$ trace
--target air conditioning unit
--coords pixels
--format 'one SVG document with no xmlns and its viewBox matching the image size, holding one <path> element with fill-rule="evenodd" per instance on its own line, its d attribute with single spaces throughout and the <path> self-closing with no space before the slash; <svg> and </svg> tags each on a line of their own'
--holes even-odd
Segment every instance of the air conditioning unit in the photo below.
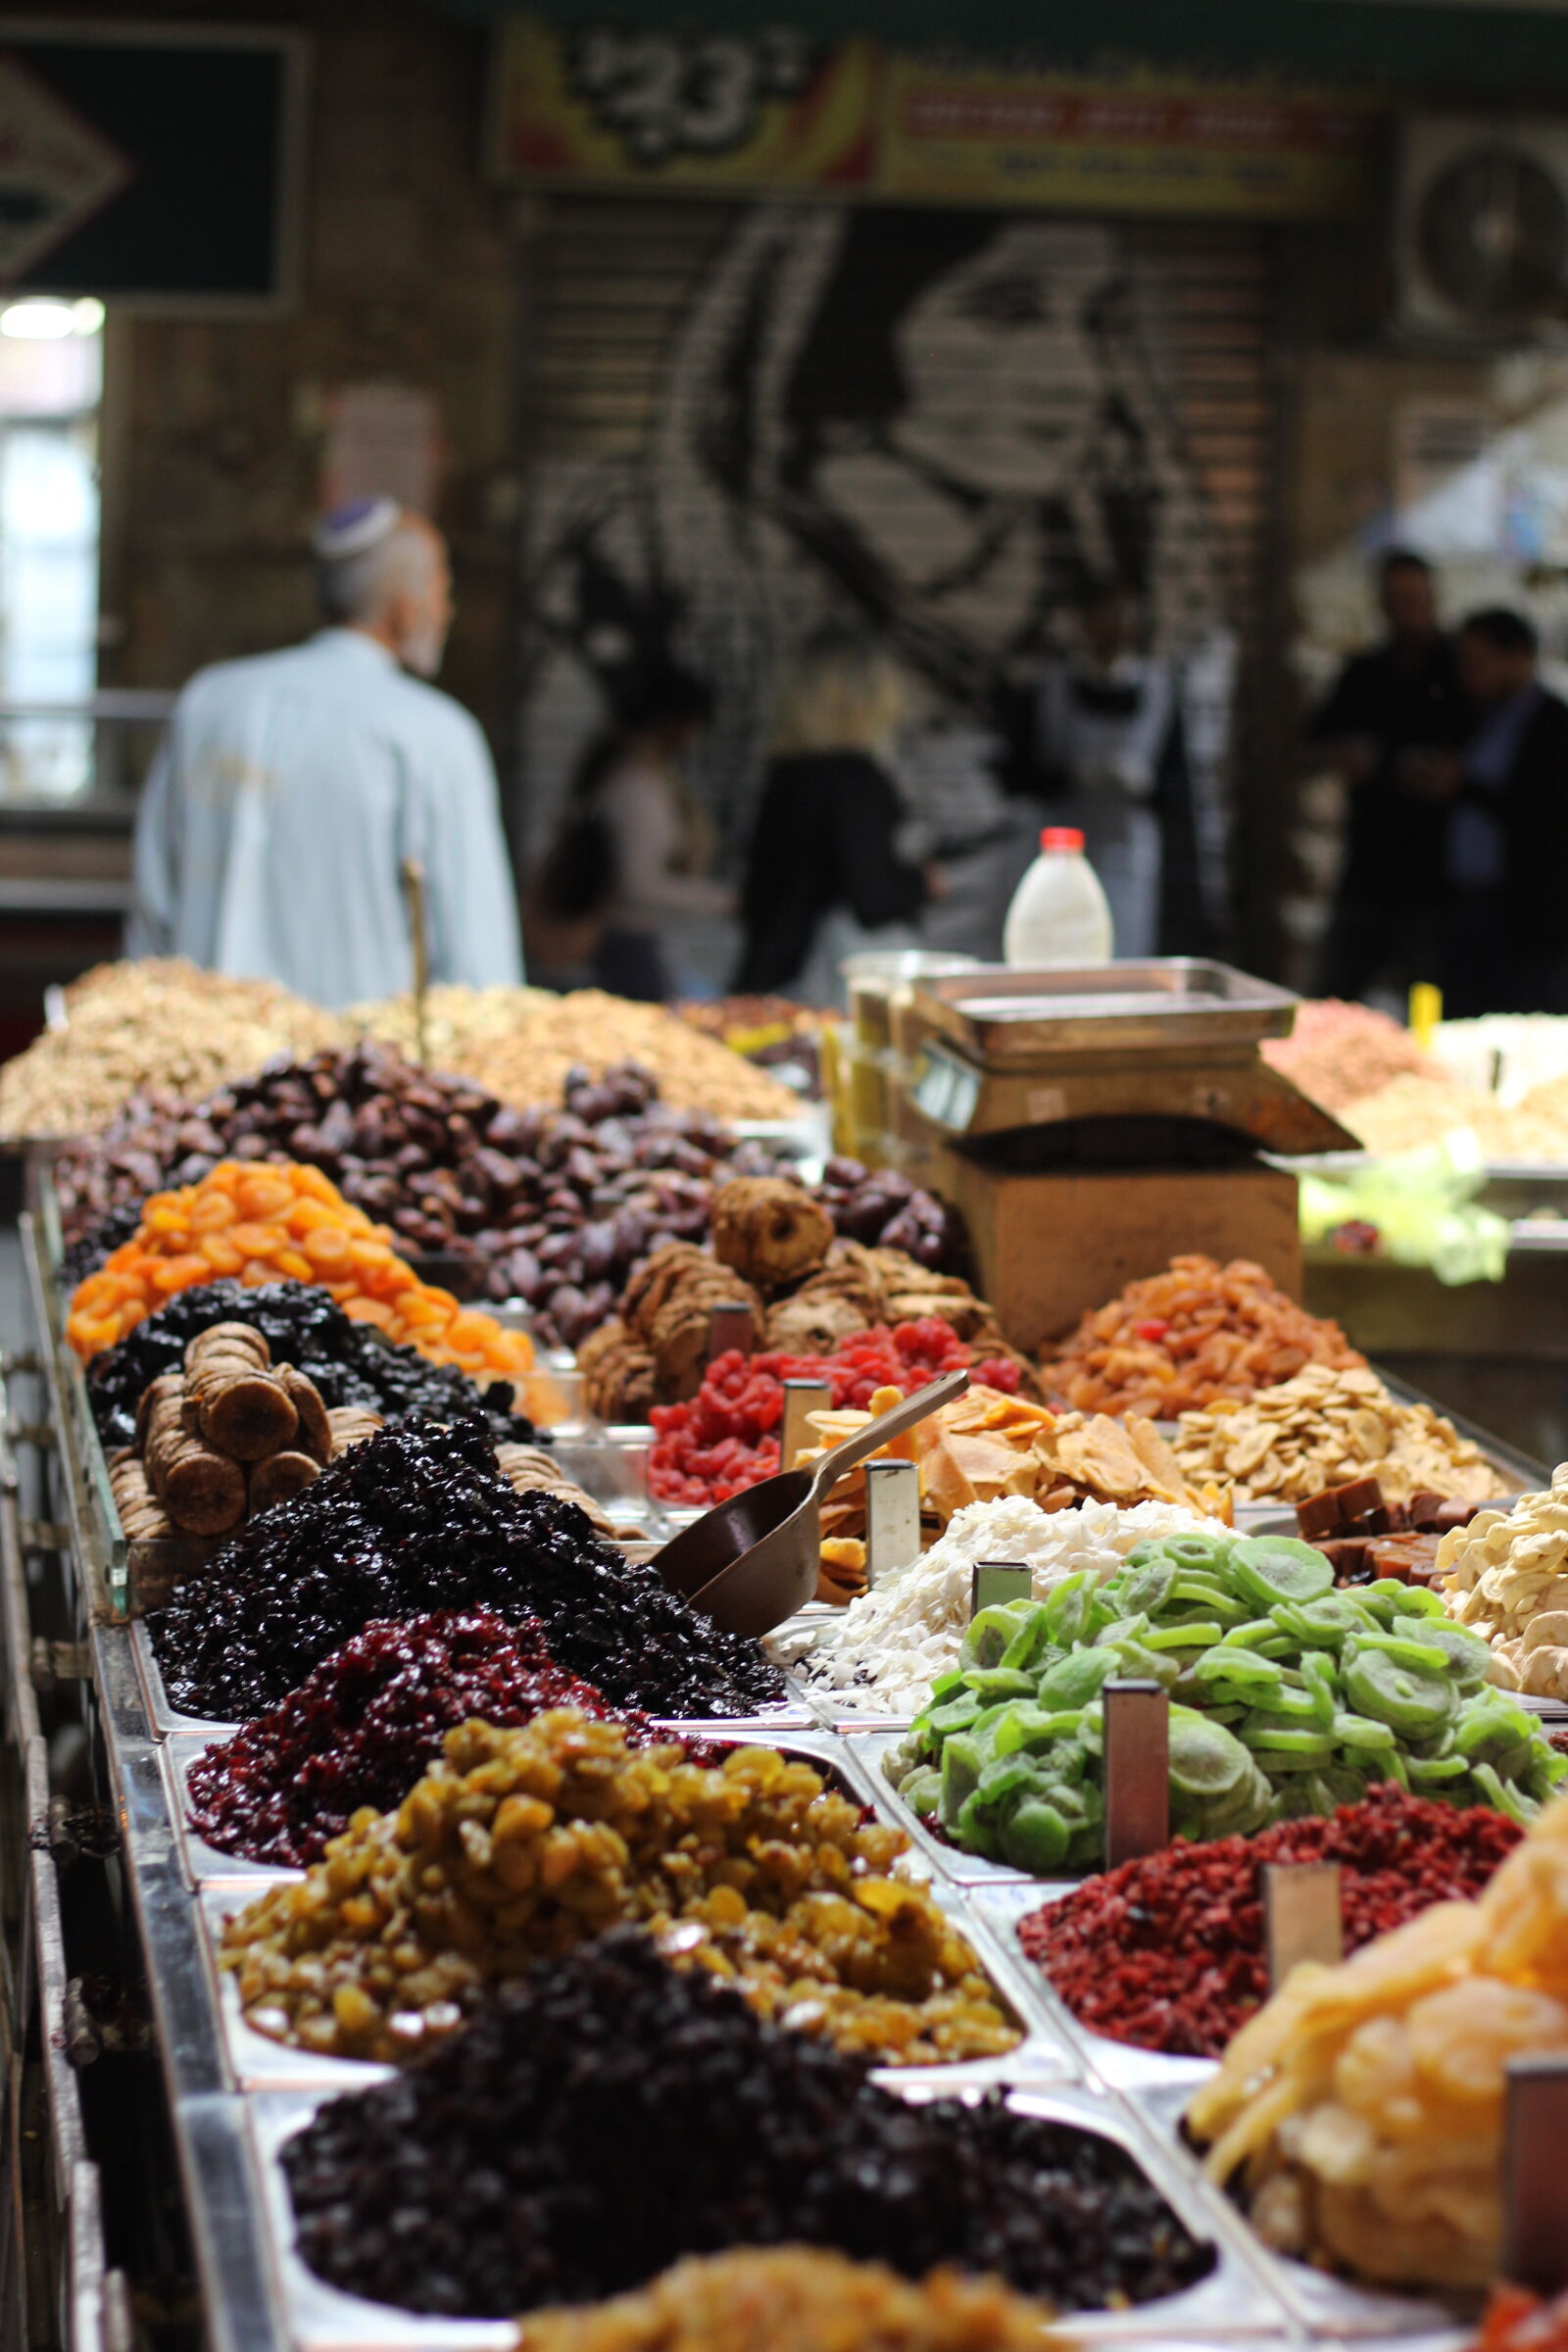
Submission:
<svg viewBox="0 0 1568 2352">
<path fill-rule="evenodd" d="M 1529 340 L 1568 321 L 1568 119 L 1424 114 L 1407 119 L 1401 140 L 1395 227 L 1394 324 L 1403 335 L 1476 346 Z"/>
</svg>

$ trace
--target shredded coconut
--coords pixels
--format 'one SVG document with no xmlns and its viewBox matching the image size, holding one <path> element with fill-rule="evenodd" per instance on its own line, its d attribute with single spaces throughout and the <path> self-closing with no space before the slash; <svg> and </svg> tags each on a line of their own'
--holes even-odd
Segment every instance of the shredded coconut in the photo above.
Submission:
<svg viewBox="0 0 1568 2352">
<path fill-rule="evenodd" d="M 824 1630 L 803 1663 L 808 1689 L 851 1713 L 908 1715 L 919 1709 L 935 1677 L 956 1664 L 970 1613 L 972 1565 L 982 1558 L 1029 1565 L 1033 1596 L 1041 1599 L 1069 1574 L 1090 1568 L 1106 1581 L 1137 1543 L 1174 1533 L 1196 1531 L 1230 1533 L 1221 1524 L 1175 1505 L 1149 1501 L 1128 1507 L 1097 1501 L 1048 1514 L 1023 1496 L 972 1503 L 956 1514 L 940 1541 L 910 1564 L 851 1603 L 842 1621 Z"/>
</svg>

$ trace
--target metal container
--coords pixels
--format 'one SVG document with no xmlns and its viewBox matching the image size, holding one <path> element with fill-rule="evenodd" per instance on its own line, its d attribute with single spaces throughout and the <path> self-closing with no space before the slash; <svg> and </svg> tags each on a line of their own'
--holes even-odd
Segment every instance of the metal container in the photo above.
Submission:
<svg viewBox="0 0 1568 2352">
<path fill-rule="evenodd" d="M 1298 1000 L 1292 993 L 1217 962 L 1174 956 L 1105 964 L 1026 969 L 989 965 L 966 975 L 919 981 L 913 995 L 916 1011 L 970 1058 L 991 1066 L 1049 1055 L 1116 1053 L 1157 1054 L 1171 1048 L 1216 1047 L 1230 1051 L 1291 1032 Z"/>
<path fill-rule="evenodd" d="M 1193 2236 L 1214 2246 L 1217 2261 L 1208 2276 L 1184 2292 L 1124 2310 L 1074 2313 L 1065 2326 L 1073 2340 L 1157 2343 L 1173 2352 L 1183 2344 L 1249 2341 L 1283 2333 L 1286 2316 L 1266 2285 L 1215 2230 L 1214 2202 L 1165 2162 L 1158 2144 L 1144 2136 L 1131 2115 L 1070 2088 L 1053 2089 L 1019 2082 L 1008 2085 L 1008 2103 L 1020 2113 L 1085 2132 L 1124 2149 Z M 296 2252 L 293 2211 L 280 2160 L 282 2150 L 331 2095 L 322 2090 L 268 2093 L 247 2101 L 248 2121 L 261 2187 L 261 2219 L 270 2270 L 292 2343 L 302 2352 L 510 2352 L 516 2335 L 512 2324 L 421 2318 L 343 2293 L 314 2276 Z M 873 2080 L 897 2094 L 923 2101 L 937 2094 L 929 2084 L 906 2075 L 878 2073 Z M 957 2092 L 986 2086 L 971 2081 L 944 2086 Z"/>
</svg>

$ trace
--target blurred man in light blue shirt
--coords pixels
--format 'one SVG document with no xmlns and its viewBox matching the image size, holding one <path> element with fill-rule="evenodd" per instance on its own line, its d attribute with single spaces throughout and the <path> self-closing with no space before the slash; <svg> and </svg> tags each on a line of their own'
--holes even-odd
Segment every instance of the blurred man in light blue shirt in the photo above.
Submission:
<svg viewBox="0 0 1568 2352">
<path fill-rule="evenodd" d="M 423 865 L 430 978 L 481 986 L 522 978 L 515 900 L 491 756 L 477 723 L 451 698 L 425 682 L 438 671 L 452 613 L 446 545 L 428 520 L 382 498 L 338 511 L 316 533 L 318 593 L 327 627 L 300 647 L 204 669 L 182 692 L 138 811 L 128 953 L 181 956 L 227 975 L 270 978 L 328 1008 L 408 989 L 414 963 L 400 869 L 408 857 Z"/>
</svg>

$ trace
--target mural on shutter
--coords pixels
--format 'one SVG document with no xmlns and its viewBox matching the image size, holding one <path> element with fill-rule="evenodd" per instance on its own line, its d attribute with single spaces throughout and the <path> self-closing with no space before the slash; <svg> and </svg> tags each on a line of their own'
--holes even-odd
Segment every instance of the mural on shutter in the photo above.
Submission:
<svg viewBox="0 0 1568 2352">
<path fill-rule="evenodd" d="M 1187 440 L 1177 392 L 1185 356 L 1167 296 L 1168 264 L 1125 223 L 813 205 L 629 207 L 575 199 L 552 207 L 537 287 L 541 368 L 525 607 L 525 749 L 532 848 L 547 839 L 575 755 L 618 685 L 661 658 L 678 660 L 713 688 L 717 710 L 702 781 L 730 838 L 743 836 L 766 740 L 770 697 L 782 656 L 824 619 L 863 620 L 883 633 L 924 691 L 901 762 L 906 794 L 939 842 L 1029 825 L 1002 784 L 1026 750 L 1039 666 L 1086 585 L 1115 577 L 1138 589 L 1153 646 L 1182 664 L 1212 848 L 1214 786 L 1223 760 L 1237 618 L 1237 513 L 1216 505 Z M 1255 525 L 1255 503 L 1243 494 L 1240 551 Z"/>
</svg>

